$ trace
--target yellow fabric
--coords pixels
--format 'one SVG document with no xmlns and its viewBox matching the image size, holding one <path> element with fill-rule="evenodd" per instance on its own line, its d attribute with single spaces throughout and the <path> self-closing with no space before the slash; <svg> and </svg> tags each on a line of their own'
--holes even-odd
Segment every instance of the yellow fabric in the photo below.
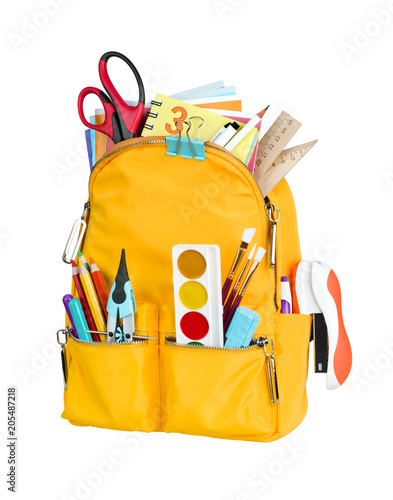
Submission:
<svg viewBox="0 0 393 500">
<path fill-rule="evenodd" d="M 137 302 L 136 328 L 158 339 L 122 346 L 83 344 L 69 337 L 66 349 L 69 372 L 63 417 L 76 425 L 88 425 L 127 430 L 178 432 L 224 438 L 263 441 L 275 440 L 294 429 L 303 419 L 307 409 L 306 388 L 310 318 L 302 315 L 281 315 L 276 309 L 275 290 L 279 301 L 279 279 L 301 258 L 294 205 L 287 183 L 283 181 L 268 197 L 281 211 L 277 241 L 277 270 L 269 267 L 268 222 L 263 198 L 249 171 L 237 160 L 218 148 L 206 147 L 206 160 L 202 162 L 167 156 L 165 143 L 153 138 L 154 144 L 143 144 L 144 140 L 136 139 L 121 143 L 120 147 L 130 145 L 129 149 L 117 150 L 118 146 L 94 168 L 89 185 L 91 213 L 83 251 L 86 258 L 92 257 L 98 262 L 108 289 L 116 273 L 122 247 L 126 250 L 128 270 Z M 267 249 L 241 304 L 257 311 L 262 316 L 255 335 L 272 338 L 275 344 L 280 398 L 279 406 L 270 404 L 264 353 L 259 347 L 238 351 L 176 347 L 169 339 L 175 335 L 171 251 L 174 245 L 182 243 L 206 243 L 220 245 L 223 283 L 246 227 L 256 227 L 254 241 Z"/>
</svg>

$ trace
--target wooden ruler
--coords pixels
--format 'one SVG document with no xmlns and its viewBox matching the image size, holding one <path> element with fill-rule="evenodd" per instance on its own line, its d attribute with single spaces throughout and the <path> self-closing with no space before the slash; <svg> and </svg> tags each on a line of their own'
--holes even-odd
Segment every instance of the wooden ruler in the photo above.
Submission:
<svg viewBox="0 0 393 500">
<path fill-rule="evenodd" d="M 317 142 L 316 140 L 297 146 L 292 147 L 282 151 L 272 164 L 263 170 L 259 178 L 256 179 L 261 189 L 263 196 L 267 196 L 269 193 L 285 176 L 311 149 Z"/>
<path fill-rule="evenodd" d="M 254 176 L 259 184 L 259 179 L 263 177 L 266 170 L 278 157 L 301 126 L 301 123 L 287 113 L 283 111 L 275 121 L 259 142 L 254 170 Z"/>
</svg>

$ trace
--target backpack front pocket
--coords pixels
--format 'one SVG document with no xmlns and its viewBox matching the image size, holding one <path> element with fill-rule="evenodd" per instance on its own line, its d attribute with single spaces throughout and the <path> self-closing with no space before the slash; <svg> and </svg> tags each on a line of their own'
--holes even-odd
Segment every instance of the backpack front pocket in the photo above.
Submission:
<svg viewBox="0 0 393 500">
<path fill-rule="evenodd" d="M 274 432 L 276 424 L 276 406 L 270 401 L 264 349 L 254 345 L 247 348 L 234 349 L 185 346 L 174 344 L 173 338 L 168 337 L 160 347 L 161 364 L 162 368 L 163 410 L 163 430 L 167 432 L 177 432 L 215 437 L 248 440 L 264 440 Z"/>
<path fill-rule="evenodd" d="M 87 425 L 120 430 L 135 430 L 149 432 L 157 428 L 160 418 L 160 410 L 158 372 L 158 351 L 157 340 L 136 341 L 132 343 L 115 344 L 117 343 L 81 342 L 70 334 L 66 346 L 67 384 L 64 394 L 65 409 L 62 416 L 73 424 L 83 426 Z M 150 304 L 144 304 L 138 308 L 136 333 L 157 338 L 157 315 L 156 308 Z"/>
</svg>

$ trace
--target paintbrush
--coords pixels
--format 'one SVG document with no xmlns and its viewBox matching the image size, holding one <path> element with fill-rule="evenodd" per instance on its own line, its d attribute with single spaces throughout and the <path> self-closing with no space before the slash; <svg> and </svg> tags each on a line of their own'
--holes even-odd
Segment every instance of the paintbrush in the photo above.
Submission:
<svg viewBox="0 0 393 500">
<path fill-rule="evenodd" d="M 230 309 L 224 322 L 224 333 L 226 332 L 237 308 L 240 304 L 242 300 L 248 286 L 260 262 L 266 251 L 263 247 L 259 247 L 257 251 L 256 255 L 245 277 L 238 293 Z"/>
<path fill-rule="evenodd" d="M 257 243 L 255 243 L 254 247 L 253 247 L 248 256 L 247 260 L 242 269 L 233 287 L 228 299 L 225 304 L 224 309 L 223 315 L 224 321 L 225 323 L 225 319 L 229 312 L 231 308 L 231 304 L 232 304 L 237 292 L 237 290 L 243 277 L 246 270 L 250 263 L 257 245 Z"/>
<path fill-rule="evenodd" d="M 224 304 L 231 286 L 233 280 L 238 267 L 248 247 L 248 246 L 254 235 L 256 230 L 255 228 L 249 228 L 244 230 L 243 235 L 229 273 L 224 284 L 222 291 L 222 299 Z"/>
</svg>

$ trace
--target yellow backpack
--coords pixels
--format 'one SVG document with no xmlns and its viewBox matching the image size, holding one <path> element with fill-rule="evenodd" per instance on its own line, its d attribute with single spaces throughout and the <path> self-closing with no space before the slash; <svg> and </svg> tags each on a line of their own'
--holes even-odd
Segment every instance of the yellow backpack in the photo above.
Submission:
<svg viewBox="0 0 393 500">
<path fill-rule="evenodd" d="M 126 250 L 128 271 L 137 303 L 136 332 L 157 338 L 127 344 L 84 342 L 76 339 L 68 329 L 64 346 L 67 381 L 64 393 L 65 409 L 62 416 L 73 424 L 131 431 L 165 431 L 241 440 L 272 441 L 287 434 L 300 424 L 307 411 L 306 385 L 311 316 L 280 313 L 280 276 L 289 274 L 297 262 L 301 260 L 295 206 L 285 179 L 264 199 L 254 178 L 245 165 L 228 151 L 212 143 L 205 144 L 206 161 L 168 156 L 165 137 L 131 139 L 117 144 L 95 165 L 90 178 L 86 218 L 87 228 L 81 248 L 85 256 L 99 263 L 106 285 L 110 288 L 116 274 L 121 248 Z M 241 303 L 258 312 L 262 316 L 253 338 L 271 339 L 271 343 L 258 342 L 249 347 L 236 349 L 182 346 L 176 344 L 171 251 L 175 244 L 218 244 L 221 250 L 222 280 L 229 269 L 241 235 L 245 227 L 256 227 L 255 241 L 267 250 Z M 272 401 L 267 366 L 269 356 L 275 358 L 280 401 Z M 271 224 L 277 227 L 275 251 L 272 256 Z"/>
</svg>

